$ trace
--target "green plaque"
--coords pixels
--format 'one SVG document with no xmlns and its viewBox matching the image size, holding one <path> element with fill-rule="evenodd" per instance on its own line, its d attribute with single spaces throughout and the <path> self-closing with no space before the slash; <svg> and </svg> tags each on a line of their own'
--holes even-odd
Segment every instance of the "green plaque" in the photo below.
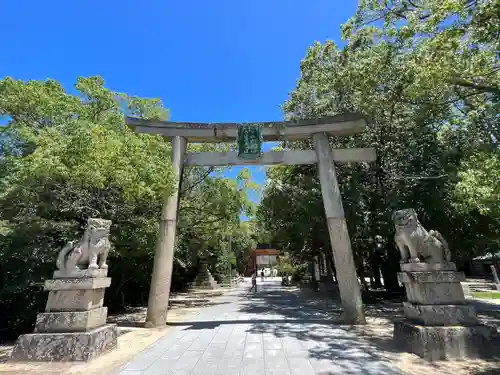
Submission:
<svg viewBox="0 0 500 375">
<path fill-rule="evenodd" d="M 240 125 L 238 128 L 237 142 L 238 144 L 238 157 L 243 159 L 252 160 L 258 159 L 261 155 L 261 150 L 263 141 L 263 137 L 262 132 L 263 126 L 260 124 L 248 124 L 244 125 Z"/>
</svg>

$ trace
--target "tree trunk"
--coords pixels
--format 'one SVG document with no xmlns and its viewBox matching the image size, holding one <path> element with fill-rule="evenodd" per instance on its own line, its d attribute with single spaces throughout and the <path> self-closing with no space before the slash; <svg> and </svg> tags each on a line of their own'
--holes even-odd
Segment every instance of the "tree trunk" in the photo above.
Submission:
<svg viewBox="0 0 500 375">
<path fill-rule="evenodd" d="M 384 281 L 384 285 L 387 292 L 392 293 L 396 293 L 400 292 L 400 287 L 398 279 L 397 274 L 400 270 L 399 258 L 398 257 L 398 252 L 393 245 L 388 245 L 387 252 L 387 258 L 381 268 Z"/>
<path fill-rule="evenodd" d="M 336 276 L 334 281 L 334 274 L 332 264 L 332 260 L 331 251 L 329 251 L 325 254 L 326 266 L 326 270 L 328 283 L 331 284 L 335 281 L 336 283 Z"/>
<path fill-rule="evenodd" d="M 371 285 L 373 289 L 378 289 L 382 287 L 382 284 L 380 274 L 380 253 L 379 255 L 376 249 L 371 249 L 370 265 L 371 267 L 372 272 L 373 284 Z"/>
</svg>

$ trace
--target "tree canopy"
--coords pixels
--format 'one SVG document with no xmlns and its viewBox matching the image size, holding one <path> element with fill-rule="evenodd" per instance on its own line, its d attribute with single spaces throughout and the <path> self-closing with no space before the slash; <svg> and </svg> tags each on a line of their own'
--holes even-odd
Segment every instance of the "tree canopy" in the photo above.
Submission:
<svg viewBox="0 0 500 375">
<path fill-rule="evenodd" d="M 131 304 L 141 304 L 147 300 L 157 232 L 163 197 L 172 193 L 174 178 L 170 162 L 170 143 L 158 136 L 135 134 L 124 124 L 124 114 L 151 119 L 168 119 L 168 111 L 158 99 L 146 99 L 130 96 L 107 89 L 101 77 L 79 77 L 73 91 L 69 92 L 54 80 L 24 82 L 7 77 L 0 81 L 0 115 L 8 119 L 7 125 L 0 128 L 0 173 L 1 179 L 0 202 L 0 248 L 1 262 L 0 309 L 6 313 L 2 315 L 1 330 L 7 329 L 9 334 L 30 330 L 36 314 L 46 301 L 39 285 L 53 272 L 56 254 L 66 242 L 81 236 L 87 217 L 102 217 L 113 221 L 111 240 L 113 245 L 110 263 L 110 274 L 113 283 L 107 295 L 110 310 Z M 226 272 L 228 262 L 233 262 L 233 269 L 244 267 L 244 255 L 253 244 L 250 232 L 240 224 L 240 214 L 254 210 L 247 197 L 248 189 L 254 188 L 248 170 L 242 171 L 236 181 L 222 177 L 218 170 L 189 167 L 184 172 L 181 191 L 179 234 L 176 246 L 173 288 L 181 288 L 195 276 L 199 255 L 208 251 L 214 258 L 213 270 L 217 276 Z M 224 146 L 195 144 L 188 147 L 199 151 L 220 149 Z M 234 238 L 230 253 L 227 244 L 231 234 Z"/>
<path fill-rule="evenodd" d="M 378 159 L 372 164 L 338 165 L 338 172 L 344 205 L 359 271 L 363 272 L 363 264 L 378 268 L 391 263 L 390 259 L 398 258 L 392 244 L 392 224 L 389 217 L 392 210 L 410 206 L 416 208 L 424 226 L 440 231 L 448 238 L 456 260 L 469 259 L 476 254 L 499 248 L 499 190 L 498 165 L 500 64 L 498 56 L 498 1 L 470 1 L 402 0 L 392 1 L 362 0 L 355 14 L 342 28 L 345 46 L 340 47 L 332 41 L 313 43 L 301 63 L 301 76 L 283 108 L 287 118 L 311 118 L 347 112 L 360 112 L 368 118 L 368 128 L 357 136 L 331 139 L 332 147 L 375 147 Z M 259 215 L 262 225 L 274 235 L 274 240 L 292 253 L 305 255 L 320 251 L 330 252 L 318 180 L 314 166 L 271 167 Z M 377 233 L 385 238 L 388 259 L 374 259 L 373 240 Z M 288 145 L 293 148 L 306 149 L 313 147 L 310 142 L 293 142 Z M 397 259 L 392 268 L 393 276 L 397 268 Z M 286 205 L 289 210 L 279 210 L 280 205 Z"/>
</svg>

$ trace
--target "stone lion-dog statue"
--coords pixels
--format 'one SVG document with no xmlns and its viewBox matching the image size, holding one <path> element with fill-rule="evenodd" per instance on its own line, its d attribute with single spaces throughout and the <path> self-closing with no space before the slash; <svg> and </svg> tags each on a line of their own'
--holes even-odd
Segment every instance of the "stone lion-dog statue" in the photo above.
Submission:
<svg viewBox="0 0 500 375">
<path fill-rule="evenodd" d="M 432 230 L 428 231 L 422 226 L 418 219 L 416 211 L 413 208 L 394 211 L 392 215 L 392 220 L 395 226 L 395 242 L 401 253 L 401 263 L 416 263 L 421 261 L 432 264 L 441 263 L 446 263 L 451 261 L 451 255 L 448 244 L 441 234 L 437 231 Z"/>
<path fill-rule="evenodd" d="M 108 268 L 106 261 L 110 247 L 109 234 L 112 221 L 95 218 L 89 218 L 87 221 L 87 226 L 82 237 L 79 241 L 69 241 L 66 245 L 59 253 L 56 264 L 59 270 L 65 273 L 69 273 L 87 268 L 91 270 Z"/>
</svg>

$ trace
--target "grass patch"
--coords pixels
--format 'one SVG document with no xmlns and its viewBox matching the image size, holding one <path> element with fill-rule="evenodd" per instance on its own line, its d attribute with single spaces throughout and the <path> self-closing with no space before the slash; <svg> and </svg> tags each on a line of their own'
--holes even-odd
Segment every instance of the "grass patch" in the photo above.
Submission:
<svg viewBox="0 0 500 375">
<path fill-rule="evenodd" d="M 489 299 L 500 299 L 500 292 L 496 292 L 492 291 L 493 292 L 471 292 L 471 295 L 476 298 Z"/>
</svg>

